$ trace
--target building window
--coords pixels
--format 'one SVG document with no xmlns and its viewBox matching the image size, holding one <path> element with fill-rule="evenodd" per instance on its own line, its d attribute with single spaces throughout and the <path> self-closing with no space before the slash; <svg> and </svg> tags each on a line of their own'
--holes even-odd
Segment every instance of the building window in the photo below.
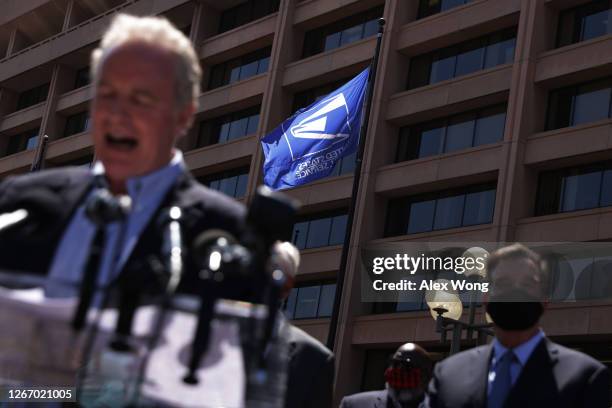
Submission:
<svg viewBox="0 0 612 408">
<path fill-rule="evenodd" d="M 459 6 L 469 3 L 474 0 L 420 0 L 418 18 L 419 19 L 423 18 L 446 11 Z"/>
<path fill-rule="evenodd" d="M 37 104 L 46 100 L 49 89 L 49 83 L 48 83 L 32 88 L 21 93 L 18 98 L 17 107 L 17 111 Z"/>
<path fill-rule="evenodd" d="M 280 3 L 280 0 L 249 0 L 222 12 L 220 22 L 219 33 L 222 33 L 243 25 L 278 11 Z"/>
<path fill-rule="evenodd" d="M 247 188 L 249 169 L 248 167 L 217 173 L 201 178 L 200 181 L 209 188 L 216 190 L 235 198 L 245 197 Z"/>
<path fill-rule="evenodd" d="M 547 130 L 555 129 L 583 124 L 605 119 L 610 117 L 610 113 L 612 82 L 611 78 L 604 79 L 551 91 L 549 98 L 549 102 L 547 124 Z"/>
<path fill-rule="evenodd" d="M 375 35 L 378 31 L 378 19 L 383 15 L 383 7 L 378 7 L 369 11 L 347 18 L 324 27 L 317 28 L 305 33 L 302 59 L 304 58 L 343 46 L 362 39 Z"/>
<path fill-rule="evenodd" d="M 408 90 L 432 84 L 503 64 L 513 62 L 516 39 L 516 29 L 514 28 L 463 43 L 427 54 L 414 57 L 411 61 L 410 72 L 408 80 Z"/>
<path fill-rule="evenodd" d="M 262 73 L 267 72 L 269 63 L 271 48 L 269 47 L 250 54 L 216 65 L 211 68 L 209 84 L 209 89 L 213 89 L 239 81 Z"/>
<path fill-rule="evenodd" d="M 574 167 L 541 173 L 540 177 L 536 205 L 536 215 L 543 215 L 612 206 L 612 162 L 604 162 L 578 167 Z"/>
<path fill-rule="evenodd" d="M 198 147 L 202 147 L 226 142 L 256 133 L 259 121 L 259 116 L 260 106 L 255 107 L 201 122 L 199 130 Z"/>
<path fill-rule="evenodd" d="M 612 33 L 612 16 L 611 11 L 612 5 L 610 0 L 596 0 L 580 6 L 561 12 L 559 19 L 558 33 L 557 38 L 557 47 L 562 47 L 571 44 L 592 39 Z"/>
<path fill-rule="evenodd" d="M 288 297 L 283 306 L 287 319 L 301 319 L 330 317 L 332 315 L 334 299 L 336 288 L 336 283 L 316 283 L 318 284 L 309 283 L 308 285 L 300 286 L 292 289 Z"/>
<path fill-rule="evenodd" d="M 293 244 L 300 249 L 316 248 L 325 246 L 343 244 L 347 226 L 347 213 L 336 213 L 305 218 L 301 222 L 297 222 L 294 226 L 292 234 L 293 240 Z"/>
<path fill-rule="evenodd" d="M 396 163 L 455 151 L 477 146 L 499 142 L 503 139 L 506 115 L 506 104 L 479 110 L 408 127 L 400 128 L 398 146 L 396 158 Z"/>
<path fill-rule="evenodd" d="M 492 222 L 495 204 L 495 197 L 496 189 L 494 185 L 488 184 L 454 190 L 394 199 L 389 201 L 385 233 L 385 237 L 426 232 L 488 223 Z"/>
<path fill-rule="evenodd" d="M 74 89 L 76 89 L 89 85 L 91 81 L 90 78 L 90 67 L 88 66 L 77 70 L 76 74 L 75 79 Z"/>
<path fill-rule="evenodd" d="M 89 129 L 90 122 L 89 113 L 85 111 L 67 117 L 66 122 L 65 128 L 63 136 L 66 137 L 75 134 L 83 132 Z"/>
<path fill-rule="evenodd" d="M 37 128 L 35 129 L 29 130 L 10 137 L 8 143 L 6 154 L 8 156 L 23 151 L 36 149 L 38 145 L 39 133 L 39 129 Z"/>
</svg>

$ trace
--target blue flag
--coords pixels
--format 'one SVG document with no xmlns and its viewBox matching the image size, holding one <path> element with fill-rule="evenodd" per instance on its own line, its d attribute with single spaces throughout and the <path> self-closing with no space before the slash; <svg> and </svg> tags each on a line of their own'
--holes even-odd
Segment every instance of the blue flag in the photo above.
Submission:
<svg viewBox="0 0 612 408">
<path fill-rule="evenodd" d="M 297 186 L 326 177 L 331 173 L 339 160 L 355 151 L 358 144 L 362 110 L 366 92 L 369 67 L 344 85 L 308 107 L 297 112 L 261 140 L 265 158 L 263 166 L 265 184 L 271 188 L 278 190 Z"/>
</svg>

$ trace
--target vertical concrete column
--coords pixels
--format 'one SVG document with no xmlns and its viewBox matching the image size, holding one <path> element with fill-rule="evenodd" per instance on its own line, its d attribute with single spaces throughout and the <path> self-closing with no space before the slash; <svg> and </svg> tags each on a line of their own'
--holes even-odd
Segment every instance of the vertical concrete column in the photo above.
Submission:
<svg viewBox="0 0 612 408">
<path fill-rule="evenodd" d="M 74 25 L 76 14 L 77 14 L 75 8 L 75 0 L 69 0 L 66 6 L 66 10 L 64 18 L 64 20 L 62 28 L 62 32 L 67 31 L 70 27 Z"/>
<path fill-rule="evenodd" d="M 556 15 L 547 4 L 545 0 L 523 0 L 521 4 L 521 12 L 517 36 L 517 43 L 510 91 L 509 95 L 503 151 L 504 162 L 500 164 L 500 169 L 496 199 L 495 223 L 498 229 L 497 234 L 497 241 L 510 241 L 514 239 L 517 222 L 522 218 L 533 215 L 537 190 L 537 172 L 523 165 L 527 138 L 532 134 L 543 129 L 546 114 L 547 92 L 534 84 L 537 56 L 551 46 L 555 40 L 550 36 L 556 24 Z"/>
<path fill-rule="evenodd" d="M 382 43 L 376 82 L 373 95 L 371 114 L 362 166 L 360 183 L 355 212 L 355 219 L 366 221 L 349 226 L 352 230 L 346 273 L 344 279 L 342 296 L 334 349 L 336 356 L 336 368 L 334 406 L 338 405 L 342 396 L 359 391 L 365 358 L 365 350 L 352 345 L 354 322 L 358 316 L 371 313 L 369 305 L 361 302 L 360 249 L 365 242 L 381 236 L 380 226 L 385 213 L 385 201 L 375 195 L 376 169 L 387 161 L 390 141 L 385 138 L 389 135 L 389 125 L 385 120 L 386 105 L 390 96 L 398 90 L 397 78 L 406 76 L 399 72 L 406 68 L 405 58 L 396 52 L 396 33 L 407 19 L 409 3 L 402 0 L 390 0 L 385 3 L 384 18 L 386 19 L 385 32 Z"/>
<path fill-rule="evenodd" d="M 285 66 L 291 61 L 293 51 L 296 46 L 295 42 L 295 31 L 293 27 L 294 10 L 297 4 L 297 0 L 282 0 L 277 17 L 275 29 L 275 36 L 273 41 L 267 78 L 267 82 L 262 101 L 262 107 L 258 129 L 256 134 L 259 139 L 285 119 L 286 108 L 291 102 L 291 96 L 282 86 Z M 248 184 L 246 199 L 248 203 L 256 190 L 257 186 L 261 184 L 262 174 L 263 153 L 258 141 L 252 157 L 250 171 L 251 177 Z"/>
<path fill-rule="evenodd" d="M 18 28 L 14 28 L 11 33 L 6 55 L 9 56 L 27 47 L 28 39 L 20 32 Z"/>
</svg>

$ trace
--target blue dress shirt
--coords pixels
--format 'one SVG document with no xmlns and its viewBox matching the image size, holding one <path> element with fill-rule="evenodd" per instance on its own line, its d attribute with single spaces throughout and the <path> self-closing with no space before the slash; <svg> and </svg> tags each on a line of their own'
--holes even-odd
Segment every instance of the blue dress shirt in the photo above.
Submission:
<svg viewBox="0 0 612 408">
<path fill-rule="evenodd" d="M 514 385 L 524 367 L 534 350 L 540 342 L 545 337 L 544 332 L 540 329 L 535 335 L 525 342 L 518 346 L 512 349 L 517 358 L 511 363 L 510 368 L 511 384 Z M 492 390 L 492 383 L 495 377 L 495 369 L 499 358 L 505 354 L 508 349 L 501 344 L 497 339 L 494 339 L 493 344 L 493 355 L 489 367 L 487 387 L 487 394 L 489 398 Z"/>
<path fill-rule="evenodd" d="M 122 222 L 109 223 L 106 228 L 105 246 L 98 277 L 98 287 L 104 287 L 117 277 L 136 245 L 141 234 L 162 202 L 167 193 L 186 168 L 182 153 L 176 149 L 174 156 L 167 166 L 143 176 L 127 179 L 127 191 L 132 201 L 132 208 L 128 217 Z M 95 227 L 85 214 L 85 206 L 83 202 L 77 209 L 65 231 L 55 253 L 47 278 L 45 292 L 47 297 L 70 297 L 77 296 L 80 282 L 95 232 Z M 92 177 L 104 175 L 103 164 L 97 161 L 92 170 Z"/>
</svg>

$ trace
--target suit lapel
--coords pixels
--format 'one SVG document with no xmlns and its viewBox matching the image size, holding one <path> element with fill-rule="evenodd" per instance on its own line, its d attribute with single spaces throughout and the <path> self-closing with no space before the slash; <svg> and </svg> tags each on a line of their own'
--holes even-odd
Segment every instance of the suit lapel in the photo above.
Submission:
<svg viewBox="0 0 612 408">
<path fill-rule="evenodd" d="M 507 407 L 520 407 L 559 406 L 552 398 L 558 395 L 558 388 L 554 375 L 553 368 L 558 359 L 558 350 L 555 344 L 544 338 L 536 347 L 530 357 L 527 361 L 514 385 L 505 405 Z"/>
<path fill-rule="evenodd" d="M 474 389 L 474 393 L 472 397 L 472 406 L 477 407 L 485 407 L 487 399 L 487 389 L 488 379 L 489 363 L 491 359 L 492 348 L 492 344 L 488 344 L 487 346 L 476 348 L 477 353 L 472 364 L 472 370 L 471 374 L 473 383 L 470 389 Z"/>
</svg>

